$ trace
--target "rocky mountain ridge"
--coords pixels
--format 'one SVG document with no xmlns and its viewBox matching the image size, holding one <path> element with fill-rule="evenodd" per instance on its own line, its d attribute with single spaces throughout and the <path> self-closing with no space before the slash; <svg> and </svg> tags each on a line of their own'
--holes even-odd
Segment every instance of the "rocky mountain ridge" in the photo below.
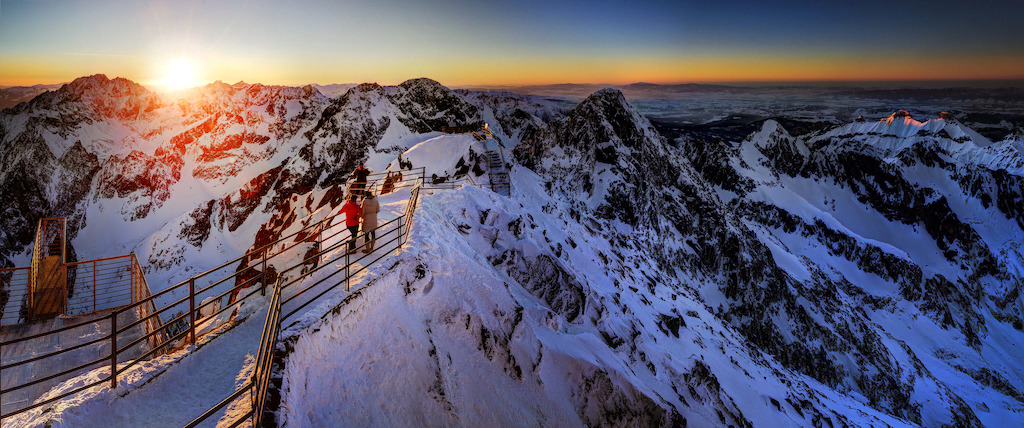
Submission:
<svg viewBox="0 0 1024 428">
<path fill-rule="evenodd" d="M 494 98 L 454 92 L 428 79 L 414 79 L 392 88 L 368 83 L 352 88 L 335 100 L 320 94 L 313 86 L 287 87 L 240 83 L 232 85 L 217 82 L 179 94 L 177 99 L 159 95 L 125 79 L 99 75 L 84 77 L 5 111 L 0 117 L 0 160 L 5 166 L 0 175 L 0 198 L 8 201 L 0 227 L 0 264 L 24 264 L 37 218 L 67 215 L 72 242 L 88 257 L 99 257 L 117 249 L 142 253 L 183 254 L 184 248 L 156 250 L 143 242 L 159 228 L 180 228 L 181 216 L 200 215 L 198 229 L 220 228 L 233 233 L 257 211 L 262 220 L 251 220 L 254 229 L 291 195 L 328 188 L 342 181 L 359 161 L 408 148 L 422 133 L 438 133 L 442 126 L 476 124 L 517 111 L 530 111 L 546 117 L 559 114 L 553 106 L 525 97 Z M 75 237 L 92 222 L 116 224 L 120 218 L 129 225 L 116 237 L 90 233 L 80 244 Z M 492 129 L 500 136 L 520 133 L 516 120 L 495 120 Z M 149 262 L 156 267 L 174 265 L 154 255 Z M 193 232 L 170 229 L 163 234 L 184 236 Z"/>
<path fill-rule="evenodd" d="M 517 149 L 524 163 L 532 165 L 554 191 L 569 201 L 584 200 L 592 210 L 576 215 L 606 224 L 598 230 L 628 229 L 614 246 L 654 256 L 660 275 L 647 291 L 647 299 L 657 300 L 657 285 L 699 290 L 696 299 L 712 306 L 713 313 L 757 348 L 785 366 L 845 394 L 863 397 L 872 408 L 908 422 L 927 425 L 980 425 L 990 404 L 977 401 L 958 380 L 936 375 L 934 362 L 990 386 L 987 376 L 997 373 L 1001 405 L 1015 413 L 1020 407 L 1019 391 L 1020 377 L 1003 362 L 1013 359 L 1021 331 L 1021 246 L 1024 236 L 1021 214 L 1020 149 L 1012 140 L 993 144 L 949 116 L 922 123 L 899 111 L 875 123 L 863 121 L 795 138 L 770 119 L 761 130 L 738 142 L 679 139 L 676 145 L 648 133 L 646 120 L 618 121 L 632 110 L 622 98 L 596 115 L 592 105 L 608 105 L 608 93 L 596 93 L 551 127 L 555 130 L 543 143 Z M 630 279 L 648 272 L 615 253 L 606 264 L 622 266 Z M 928 331 L 936 345 L 911 345 L 918 329 Z M 586 132 L 558 133 L 582 121 L 592 121 Z M 590 191 L 594 182 L 607 184 L 607 192 Z M 607 337 L 636 336 L 614 328 Z M 629 136 L 645 136 L 639 144 Z M 643 286 L 632 292 L 646 294 Z"/>
<path fill-rule="evenodd" d="M 501 377 L 488 380 L 539 399 L 523 405 L 538 418 L 581 424 L 895 426 L 999 426 L 1024 414 L 1022 260 L 1024 233 L 1020 138 L 992 143 L 948 115 L 922 123 L 899 111 L 876 122 L 864 120 L 794 136 L 772 119 L 741 140 L 662 136 L 617 90 L 600 90 L 567 111 L 539 99 L 511 94 L 452 91 L 426 78 L 394 86 L 361 84 L 333 99 L 314 89 L 215 83 L 177 100 L 165 100 L 127 81 L 92 75 L 0 114 L 0 199 L 18 202 L 4 207 L 0 255 L 21 261 L 37 217 L 67 214 L 79 255 L 122 248 L 142 254 L 151 275 L 169 281 L 203 267 L 193 260 L 219 261 L 252 245 L 259 234 L 306 202 L 321 202 L 360 160 L 377 170 L 448 125 L 487 124 L 514 154 L 512 198 L 502 198 L 476 188 L 424 199 L 423 234 L 387 277 L 401 285 L 372 295 L 422 317 L 425 327 L 409 324 L 411 339 L 434 351 L 406 355 L 438 378 L 424 387 L 447 422 L 466 421 L 453 397 L 471 397 L 476 384 L 458 376 L 452 357 L 467 339 L 475 372 Z M 482 286 L 458 293 L 479 311 L 425 294 L 465 283 L 458 264 L 435 253 L 439 247 L 470 267 Z M 510 394 L 492 393 L 509 408 L 523 404 Z M 573 354 L 576 345 L 593 354 Z"/>
</svg>

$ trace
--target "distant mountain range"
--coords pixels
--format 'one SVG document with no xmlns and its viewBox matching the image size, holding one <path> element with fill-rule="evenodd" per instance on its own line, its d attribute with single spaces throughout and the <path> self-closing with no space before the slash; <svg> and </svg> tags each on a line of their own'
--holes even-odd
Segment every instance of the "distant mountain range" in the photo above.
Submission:
<svg viewBox="0 0 1024 428">
<path fill-rule="evenodd" d="M 1002 99 L 1011 98 L 1019 100 L 1024 98 L 1024 80 L 1005 80 L 999 81 L 896 82 L 768 82 L 725 84 L 686 83 L 682 84 L 660 84 L 641 82 L 622 85 L 610 84 L 571 83 L 538 85 L 465 85 L 457 88 L 475 91 L 505 91 L 523 94 L 545 96 L 583 98 L 602 88 L 618 89 L 629 98 L 673 98 L 698 93 L 758 93 L 800 90 L 813 93 L 861 94 L 866 96 L 909 97 L 966 97 L 995 96 Z"/>
<path fill-rule="evenodd" d="M 332 98 L 311 85 L 296 87 L 217 82 L 169 99 L 126 79 L 86 76 L 0 113 L 0 264 L 25 266 L 38 219 L 67 216 L 69 252 L 83 259 L 135 252 L 154 292 L 279 236 L 314 210 L 334 207 L 353 168 L 361 162 L 380 172 L 402 153 L 430 176 L 481 170 L 481 152 L 441 134 L 444 126 L 488 126 L 503 147 L 513 189 L 509 197 L 473 187 L 425 195 L 408 244 L 374 293 L 353 296 L 328 328 L 311 327 L 295 336 L 365 330 L 324 357 L 317 342 L 295 341 L 284 364 L 281 413 L 286 425 L 323 425 L 302 419 L 313 413 L 382 415 L 436 415 L 423 424 L 485 426 L 522 424 L 584 426 L 1013 426 L 1024 413 L 1024 133 L 1018 128 L 996 139 L 985 137 L 952 113 L 934 112 L 918 121 L 898 104 L 887 113 L 787 129 L 782 120 L 727 116 L 752 130 L 737 136 L 706 131 L 667 135 L 628 101 L 623 92 L 709 91 L 725 112 L 734 107 L 720 93 L 758 89 L 694 85 L 637 84 L 596 90 L 576 104 L 505 92 L 453 90 L 427 78 L 395 85 L 359 84 Z M 309 390 L 365 389 L 369 385 L 386 393 L 316 403 L 302 399 Z M 68 423 L 83 414 L 70 403 L 49 414 Z M 562 93 L 586 93 L 589 85 L 554 85 Z M 1015 106 L 1014 101 L 982 99 L 1000 112 Z M 373 361 L 343 369 L 322 369 L 350 361 Z M 381 302 L 395 301 L 392 311 L 374 311 Z M 771 114 L 771 97 L 755 98 Z M 357 358 L 360 350 L 373 353 L 373 360 Z"/>
<path fill-rule="evenodd" d="M 4 87 L 0 88 L 0 110 L 17 105 L 19 103 L 28 101 L 40 94 L 49 90 L 55 90 L 61 87 L 65 83 L 57 84 L 25 86 Z"/>
</svg>

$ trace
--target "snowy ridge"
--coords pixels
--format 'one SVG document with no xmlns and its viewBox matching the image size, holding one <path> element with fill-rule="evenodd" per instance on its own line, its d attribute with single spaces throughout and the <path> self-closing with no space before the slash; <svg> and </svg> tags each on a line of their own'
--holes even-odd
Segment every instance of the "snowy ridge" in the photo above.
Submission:
<svg viewBox="0 0 1024 428">
<path fill-rule="evenodd" d="M 402 151 L 445 126 L 480 122 L 481 111 L 488 118 L 503 116 L 505 103 L 548 118 L 560 113 L 524 97 L 469 98 L 423 78 L 393 88 L 369 84 L 350 88 L 341 98 L 329 99 L 312 87 L 283 87 L 240 83 L 232 85 L 218 82 L 164 99 L 125 79 L 109 79 L 99 75 L 82 78 L 0 115 L 0 197 L 17 203 L 4 207 L 0 255 L 11 265 L 25 265 L 36 218 L 59 215 L 68 216 L 72 250 L 83 258 L 101 257 L 115 251 L 148 254 L 143 263 L 154 289 L 172 283 L 227 259 L 213 256 L 207 249 L 244 248 L 252 244 L 252 237 L 289 196 L 330 187 L 343 181 L 358 161 L 365 161 L 372 170 L 380 171 Z M 513 121 L 491 127 L 502 138 L 518 132 Z M 206 260 L 210 263 L 170 270 L 183 260 Z M 161 229 L 160 237 L 150 235 Z"/>
<path fill-rule="evenodd" d="M 1024 156 L 1019 145 L 1015 145 L 1008 141 L 994 143 L 958 121 L 950 114 L 943 112 L 937 118 L 922 122 L 915 120 L 906 111 L 901 109 L 875 123 L 859 120 L 839 127 L 811 140 L 808 144 L 836 148 L 832 143 L 836 140 L 843 141 L 843 144 L 860 143 L 874 150 L 878 156 L 886 158 L 894 157 L 919 145 L 935 150 L 939 150 L 959 163 L 993 169 L 1005 169 L 1019 175 L 1024 171 Z"/>
<path fill-rule="evenodd" d="M 605 424 L 786 425 L 812 425 L 825 418 L 839 425 L 887 426 L 961 424 L 1005 425 L 1020 413 L 1019 364 L 1021 297 L 1005 281 L 1020 281 L 1019 246 L 1022 228 L 1006 210 L 946 202 L 971 199 L 960 178 L 950 178 L 919 197 L 939 216 L 909 217 L 868 198 L 846 183 L 889 178 L 886 160 L 875 158 L 877 171 L 834 170 L 818 180 L 838 182 L 820 189 L 812 179 L 823 163 L 845 164 L 844 156 L 826 158 L 770 120 L 728 157 L 733 174 L 670 159 L 701 158 L 702 150 L 676 154 L 656 135 L 635 146 L 621 135 L 647 135 L 643 120 L 613 122 L 632 110 L 623 102 L 606 103 L 607 92 L 586 101 L 568 115 L 575 121 L 597 120 L 597 124 L 575 132 L 562 121 L 553 121 L 537 143 L 515 149 L 525 163 L 535 165 L 542 175 L 518 168 L 512 200 L 474 194 L 475 188 L 424 199 L 423 227 L 415 231 L 412 248 L 395 269 L 377 279 L 366 301 L 390 307 L 386 314 L 403 314 L 397 337 L 376 311 L 354 300 L 310 335 L 299 337 L 289 358 L 284 420 L 313 425 L 347 417 L 369 424 L 382 416 L 365 412 L 362 401 L 387 410 L 389 424 L 414 425 L 437 420 L 470 425 L 515 423 L 506 409 L 518 409 L 535 423 Z M 338 362 L 325 378 L 300 369 L 327 359 Z M 384 340 L 385 358 L 372 347 L 332 344 L 363 343 L 368 336 Z M 497 379 L 497 387 L 480 390 L 475 378 Z M 585 386 L 607 377 L 609 390 L 597 391 Z M 337 391 L 361 401 L 319 399 Z M 600 399 L 609 397 L 631 404 L 628 412 Z M 384 393 L 354 388 L 360 384 L 386 388 Z M 984 215 L 985 228 L 970 218 L 971 211 Z M 953 218 L 968 220 L 971 225 L 953 226 Z M 595 103 L 609 107 L 588 116 Z M 554 358 L 560 369 L 542 368 Z M 768 355 L 749 352 L 749 342 Z M 547 403 L 572 403 L 569 407 L 553 408 Z M 603 190 L 587 183 L 610 183 Z M 630 367 L 624 378 L 618 364 Z M 1006 239 L 993 240 L 998 229 Z"/>
<path fill-rule="evenodd" d="M 145 247 L 155 275 L 174 276 L 233 248 L 243 248 L 297 227 L 295 219 L 333 209 L 338 185 L 359 160 L 375 171 L 395 171 L 397 155 L 439 177 L 466 173 L 481 178 L 480 144 L 468 135 L 439 135 L 440 126 L 488 124 L 513 157 L 511 198 L 470 186 L 424 195 L 408 246 L 389 263 L 372 268 L 357 294 L 329 296 L 286 333 L 278 421 L 291 425 L 383 425 L 1009 426 L 1024 414 L 1024 302 L 1019 291 L 1024 281 L 1024 181 L 1018 169 L 1020 137 L 992 144 L 949 116 L 921 123 L 900 112 L 876 123 L 856 122 L 815 134 L 795 136 L 773 120 L 740 141 L 688 138 L 668 142 L 617 90 L 600 90 L 567 112 L 526 96 L 449 90 L 425 78 L 395 86 L 357 85 L 336 99 L 300 89 L 283 89 L 255 107 L 245 107 L 268 88 L 214 84 L 203 97 L 153 119 L 155 134 L 133 134 L 152 166 L 125 168 L 124 151 L 92 154 L 100 139 L 67 142 L 61 136 L 92 129 L 86 121 L 59 126 L 38 117 L 59 117 L 49 107 L 4 114 L 2 140 L 0 159 L 12 165 L 0 179 L 0 192 L 80 214 L 79 238 L 128 222 L 138 234 L 121 245 Z M 68 188 L 51 179 L 56 172 L 109 184 L 113 196 L 102 196 L 95 186 Z M 198 164 L 243 162 L 239 172 L 197 178 Z M 121 155 L 120 172 L 100 181 L 101 164 Z M 202 148 L 220 145 L 232 155 L 207 161 Z M 17 233 L 7 234 L 4 248 L 17 259 Z M 62 142 L 78 156 L 57 156 L 50 148 Z M 12 185 L 14 177 L 44 184 L 30 190 Z M 126 119 L 89 119 L 126 127 Z"/>
</svg>

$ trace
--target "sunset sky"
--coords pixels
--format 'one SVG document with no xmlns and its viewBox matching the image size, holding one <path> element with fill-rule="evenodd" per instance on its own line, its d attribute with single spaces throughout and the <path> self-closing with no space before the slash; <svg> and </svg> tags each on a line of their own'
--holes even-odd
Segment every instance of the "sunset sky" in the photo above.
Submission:
<svg viewBox="0 0 1024 428">
<path fill-rule="evenodd" d="M 0 86 L 66 82 L 78 77 L 97 73 L 125 77 L 150 86 L 184 86 L 218 80 L 285 84 L 375 82 L 391 85 L 413 77 L 429 77 L 449 86 L 566 83 L 628 83 L 640 81 L 661 83 L 756 81 L 988 79 L 1024 79 L 1024 9 L 1019 1 L 952 2 L 850 1 L 732 1 L 597 1 L 522 0 L 509 2 L 346 1 L 88 1 L 0 0 Z"/>
</svg>

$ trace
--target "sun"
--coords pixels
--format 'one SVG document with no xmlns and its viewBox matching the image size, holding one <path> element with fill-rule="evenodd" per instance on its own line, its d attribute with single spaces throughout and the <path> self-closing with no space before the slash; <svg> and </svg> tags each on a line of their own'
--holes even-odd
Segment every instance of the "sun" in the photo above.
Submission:
<svg viewBox="0 0 1024 428">
<path fill-rule="evenodd" d="M 165 92 L 173 92 L 198 86 L 202 84 L 199 80 L 199 73 L 198 68 L 195 62 L 186 58 L 176 58 L 164 62 L 160 69 L 160 78 L 154 82 L 154 86 Z"/>
</svg>

